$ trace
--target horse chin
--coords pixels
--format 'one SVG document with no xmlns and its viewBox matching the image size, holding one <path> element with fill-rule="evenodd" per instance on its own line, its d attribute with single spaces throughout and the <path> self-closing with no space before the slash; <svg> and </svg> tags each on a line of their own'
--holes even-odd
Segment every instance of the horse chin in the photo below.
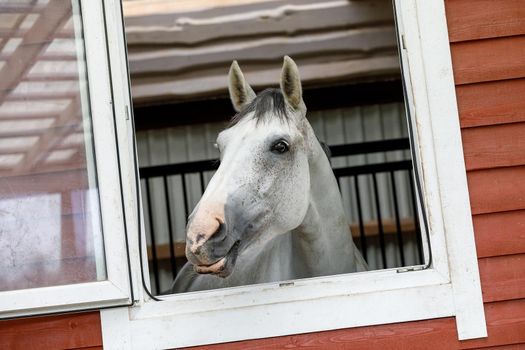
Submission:
<svg viewBox="0 0 525 350">
<path fill-rule="evenodd" d="M 238 255 L 239 241 L 237 241 L 232 247 L 228 253 L 224 257 L 220 259 L 216 262 L 210 265 L 194 265 L 194 269 L 196 273 L 203 274 L 212 274 L 222 278 L 228 277 L 233 271 Z"/>
</svg>

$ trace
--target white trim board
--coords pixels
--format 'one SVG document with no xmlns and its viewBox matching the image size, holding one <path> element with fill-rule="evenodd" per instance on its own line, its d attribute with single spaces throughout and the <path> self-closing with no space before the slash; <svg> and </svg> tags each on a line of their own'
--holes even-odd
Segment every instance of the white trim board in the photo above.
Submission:
<svg viewBox="0 0 525 350">
<path fill-rule="evenodd" d="M 0 319 L 59 312 L 89 309 L 121 305 L 129 305 L 131 301 L 131 284 L 129 278 L 128 260 L 122 203 L 122 196 L 120 184 L 117 142 L 115 135 L 114 116 L 109 64 L 107 56 L 103 6 L 103 1 L 81 0 L 80 4 L 82 16 L 82 31 L 84 39 L 89 95 L 89 108 L 92 117 L 95 154 L 100 210 L 104 248 L 104 258 L 97 262 L 98 266 L 105 264 L 107 280 L 102 281 L 0 292 Z M 77 50 L 82 50 L 77 43 Z"/>
<path fill-rule="evenodd" d="M 484 314 L 463 155 L 444 6 L 443 0 L 396 0 L 396 13 L 403 45 L 401 52 L 410 110 L 416 136 L 416 149 L 423 186 L 423 197 L 430 230 L 430 241 L 433 257 L 432 267 L 428 270 L 399 273 L 394 269 L 299 280 L 289 284 L 274 283 L 169 296 L 159 303 L 142 296 L 139 303 L 131 308 L 118 308 L 101 311 L 104 346 L 110 349 L 156 349 L 208 344 L 344 328 L 455 316 L 460 340 L 487 336 Z M 132 260 L 136 263 L 139 258 L 137 251 L 132 249 Z"/>
</svg>

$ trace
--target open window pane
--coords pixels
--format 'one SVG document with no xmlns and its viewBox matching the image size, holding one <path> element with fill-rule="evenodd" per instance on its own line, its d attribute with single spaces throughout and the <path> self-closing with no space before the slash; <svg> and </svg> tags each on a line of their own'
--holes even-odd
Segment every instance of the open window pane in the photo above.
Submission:
<svg viewBox="0 0 525 350">
<path fill-rule="evenodd" d="M 238 60 L 248 83 L 259 93 L 267 88 L 278 87 L 283 55 L 290 55 L 298 65 L 303 85 L 303 99 L 308 109 L 306 117 L 317 138 L 329 145 L 331 165 L 339 191 L 340 199 L 350 232 L 349 236 L 372 270 L 427 265 L 425 241 L 422 236 L 410 143 L 392 3 L 380 1 L 316 4 L 281 1 L 261 1 L 253 4 L 238 2 L 217 5 L 211 8 L 168 6 L 169 14 L 152 14 L 139 6 L 129 5 L 127 20 L 128 45 L 138 131 L 137 135 L 151 286 L 155 294 L 169 293 L 173 279 L 179 275 L 185 263 L 187 219 L 201 198 L 218 166 L 219 150 L 213 146 L 219 132 L 230 127 L 229 120 L 235 113 L 228 98 L 228 69 L 232 60 Z M 181 25 L 181 35 L 163 36 L 174 20 Z M 331 258 L 339 263 L 353 259 L 353 254 L 341 251 Z M 282 19 L 277 14 L 289 8 L 291 13 Z M 244 146 L 249 147 L 254 137 L 248 136 Z M 260 171 L 271 173 L 271 165 Z M 223 18 L 223 13 L 236 15 Z M 216 260 L 204 261 L 203 266 Z"/>
<path fill-rule="evenodd" d="M 101 281 L 107 278 L 103 245 L 98 187 L 97 183 L 85 55 L 79 0 L 17 1 L 0 1 L 2 33 L 6 33 L 0 43 L 0 291 L 23 289 L 87 282 Z"/>
</svg>

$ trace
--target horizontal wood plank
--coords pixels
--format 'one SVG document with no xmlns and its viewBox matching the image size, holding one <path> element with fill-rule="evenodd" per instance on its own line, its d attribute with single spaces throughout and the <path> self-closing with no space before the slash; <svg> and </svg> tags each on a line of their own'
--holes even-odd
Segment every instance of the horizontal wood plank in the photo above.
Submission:
<svg viewBox="0 0 525 350">
<path fill-rule="evenodd" d="M 469 171 L 467 174 L 468 185 L 472 212 L 474 215 L 478 214 L 509 211 L 516 210 L 525 209 L 525 166 Z"/>
<path fill-rule="evenodd" d="M 518 35 L 525 34 L 525 1 L 521 0 L 506 0 L 502 1 L 486 0 L 447 0 L 445 3 L 449 36 L 449 41 L 454 42 L 481 39 Z"/>
<path fill-rule="evenodd" d="M 461 127 L 464 128 L 478 126 L 508 123 L 519 122 L 525 121 L 525 79 L 514 79 L 501 81 L 462 85 L 456 86 L 456 90 Z"/>
<path fill-rule="evenodd" d="M 525 35 L 519 36 L 454 43 L 451 44 L 452 61 L 455 81 L 457 85 L 474 83 L 488 81 L 493 81 L 525 77 L 525 65 L 523 59 L 525 56 Z"/>
<path fill-rule="evenodd" d="M 458 342 L 454 318 L 447 318 L 394 324 L 363 327 L 264 339 L 190 348 L 214 350 L 225 349 L 234 350 L 241 349 L 246 350 L 302 348 L 344 350 L 342 349 L 363 350 L 392 349 L 413 350 L 428 349 L 439 350 L 462 349 L 478 349 L 493 346 L 525 343 L 525 299 L 486 304 L 485 308 L 489 338 Z"/>
<path fill-rule="evenodd" d="M 520 123 L 508 124 L 462 129 L 462 137 L 465 162 L 467 170 L 472 170 L 521 165 L 525 165 L 525 122 Z"/>
<path fill-rule="evenodd" d="M 519 254 L 515 255 L 510 255 L 486 258 L 479 259 L 479 266 L 483 298 L 484 302 L 490 302 L 525 298 L 525 254 Z"/>
<path fill-rule="evenodd" d="M 500 345 L 508 345 L 525 343 L 525 298 L 518 300 L 513 300 L 489 303 L 485 304 L 485 310 L 488 332 L 488 337 L 486 338 L 461 342 L 461 348 L 475 349 Z"/>
<path fill-rule="evenodd" d="M 385 53 L 392 54 L 396 52 L 396 40 L 393 26 L 360 29 L 354 29 L 340 30 L 327 33 L 319 33 L 285 37 L 274 37 L 251 39 L 237 44 L 227 43 L 194 48 L 174 48 L 170 47 L 154 48 L 145 52 L 130 52 L 129 56 L 131 73 L 134 77 L 148 75 L 165 73 L 174 74 L 186 73 L 192 70 L 201 70 L 205 68 L 222 67 L 228 68 L 234 59 L 240 62 L 255 62 L 259 63 L 270 62 L 281 62 L 284 55 L 307 57 L 312 56 L 317 57 L 326 53 L 334 53 L 341 56 L 350 55 L 357 59 Z"/>
<path fill-rule="evenodd" d="M 473 221 L 476 245 L 478 258 L 523 253 L 525 252 L 525 210 L 514 211 L 484 214 L 473 216 Z"/>
<path fill-rule="evenodd" d="M 184 76 L 170 75 L 168 71 L 161 77 L 140 79 L 132 77 L 133 89 L 133 99 L 135 104 L 144 104 L 154 101 L 180 101 L 195 98 L 202 98 L 210 96 L 227 96 L 227 73 L 230 62 L 226 62 L 218 72 L 196 76 Z M 360 58 L 356 58 L 344 61 L 333 62 L 324 57 L 323 62 L 315 61 L 306 61 L 300 58 L 295 61 L 300 67 L 301 79 L 304 87 L 321 85 L 329 83 L 348 83 L 348 81 L 359 81 L 363 79 L 375 79 L 387 77 L 399 79 L 399 58 L 394 54 L 388 55 L 383 56 Z M 256 91 L 269 86 L 278 86 L 278 79 L 281 69 L 281 57 L 279 60 L 266 65 L 262 65 L 255 62 L 251 68 L 249 64 L 242 63 L 242 68 L 247 80 Z"/>
<path fill-rule="evenodd" d="M 522 343 L 520 344 L 504 345 L 500 346 L 496 346 L 486 347 L 482 349 L 484 350 L 525 350 L 525 343 Z"/>
<path fill-rule="evenodd" d="M 102 346 L 102 338 L 99 312 L 91 312 L 89 313 L 82 313 L 53 316 L 26 318 L 14 320 L 0 321 L 0 349 L 20 350 L 45 349 L 71 349 L 89 347 L 98 347 Z"/>
</svg>

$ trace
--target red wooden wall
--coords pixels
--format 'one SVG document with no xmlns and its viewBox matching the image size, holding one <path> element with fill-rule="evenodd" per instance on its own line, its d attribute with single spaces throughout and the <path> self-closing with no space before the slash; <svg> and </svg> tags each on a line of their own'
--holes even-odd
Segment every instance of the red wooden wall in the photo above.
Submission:
<svg viewBox="0 0 525 350">
<path fill-rule="evenodd" d="M 488 326 L 488 338 L 461 342 L 457 340 L 455 320 L 451 318 L 349 329 L 215 345 L 201 348 L 212 349 L 283 349 L 297 347 L 335 349 L 506 349 L 525 349 L 525 0 L 447 0 L 446 5 L 453 63 L 467 169 L 485 309 Z M 0 322 L 0 349 L 79 348 L 101 348 L 100 319 L 98 313 L 79 314 Z"/>
<path fill-rule="evenodd" d="M 69 314 L 56 316 L 42 317 L 37 317 L 6 321 L 0 321 L 0 349 L 19 350 L 64 349 L 80 349 L 87 350 L 102 349 L 102 339 L 99 312 L 89 312 L 91 313 Z"/>
</svg>

